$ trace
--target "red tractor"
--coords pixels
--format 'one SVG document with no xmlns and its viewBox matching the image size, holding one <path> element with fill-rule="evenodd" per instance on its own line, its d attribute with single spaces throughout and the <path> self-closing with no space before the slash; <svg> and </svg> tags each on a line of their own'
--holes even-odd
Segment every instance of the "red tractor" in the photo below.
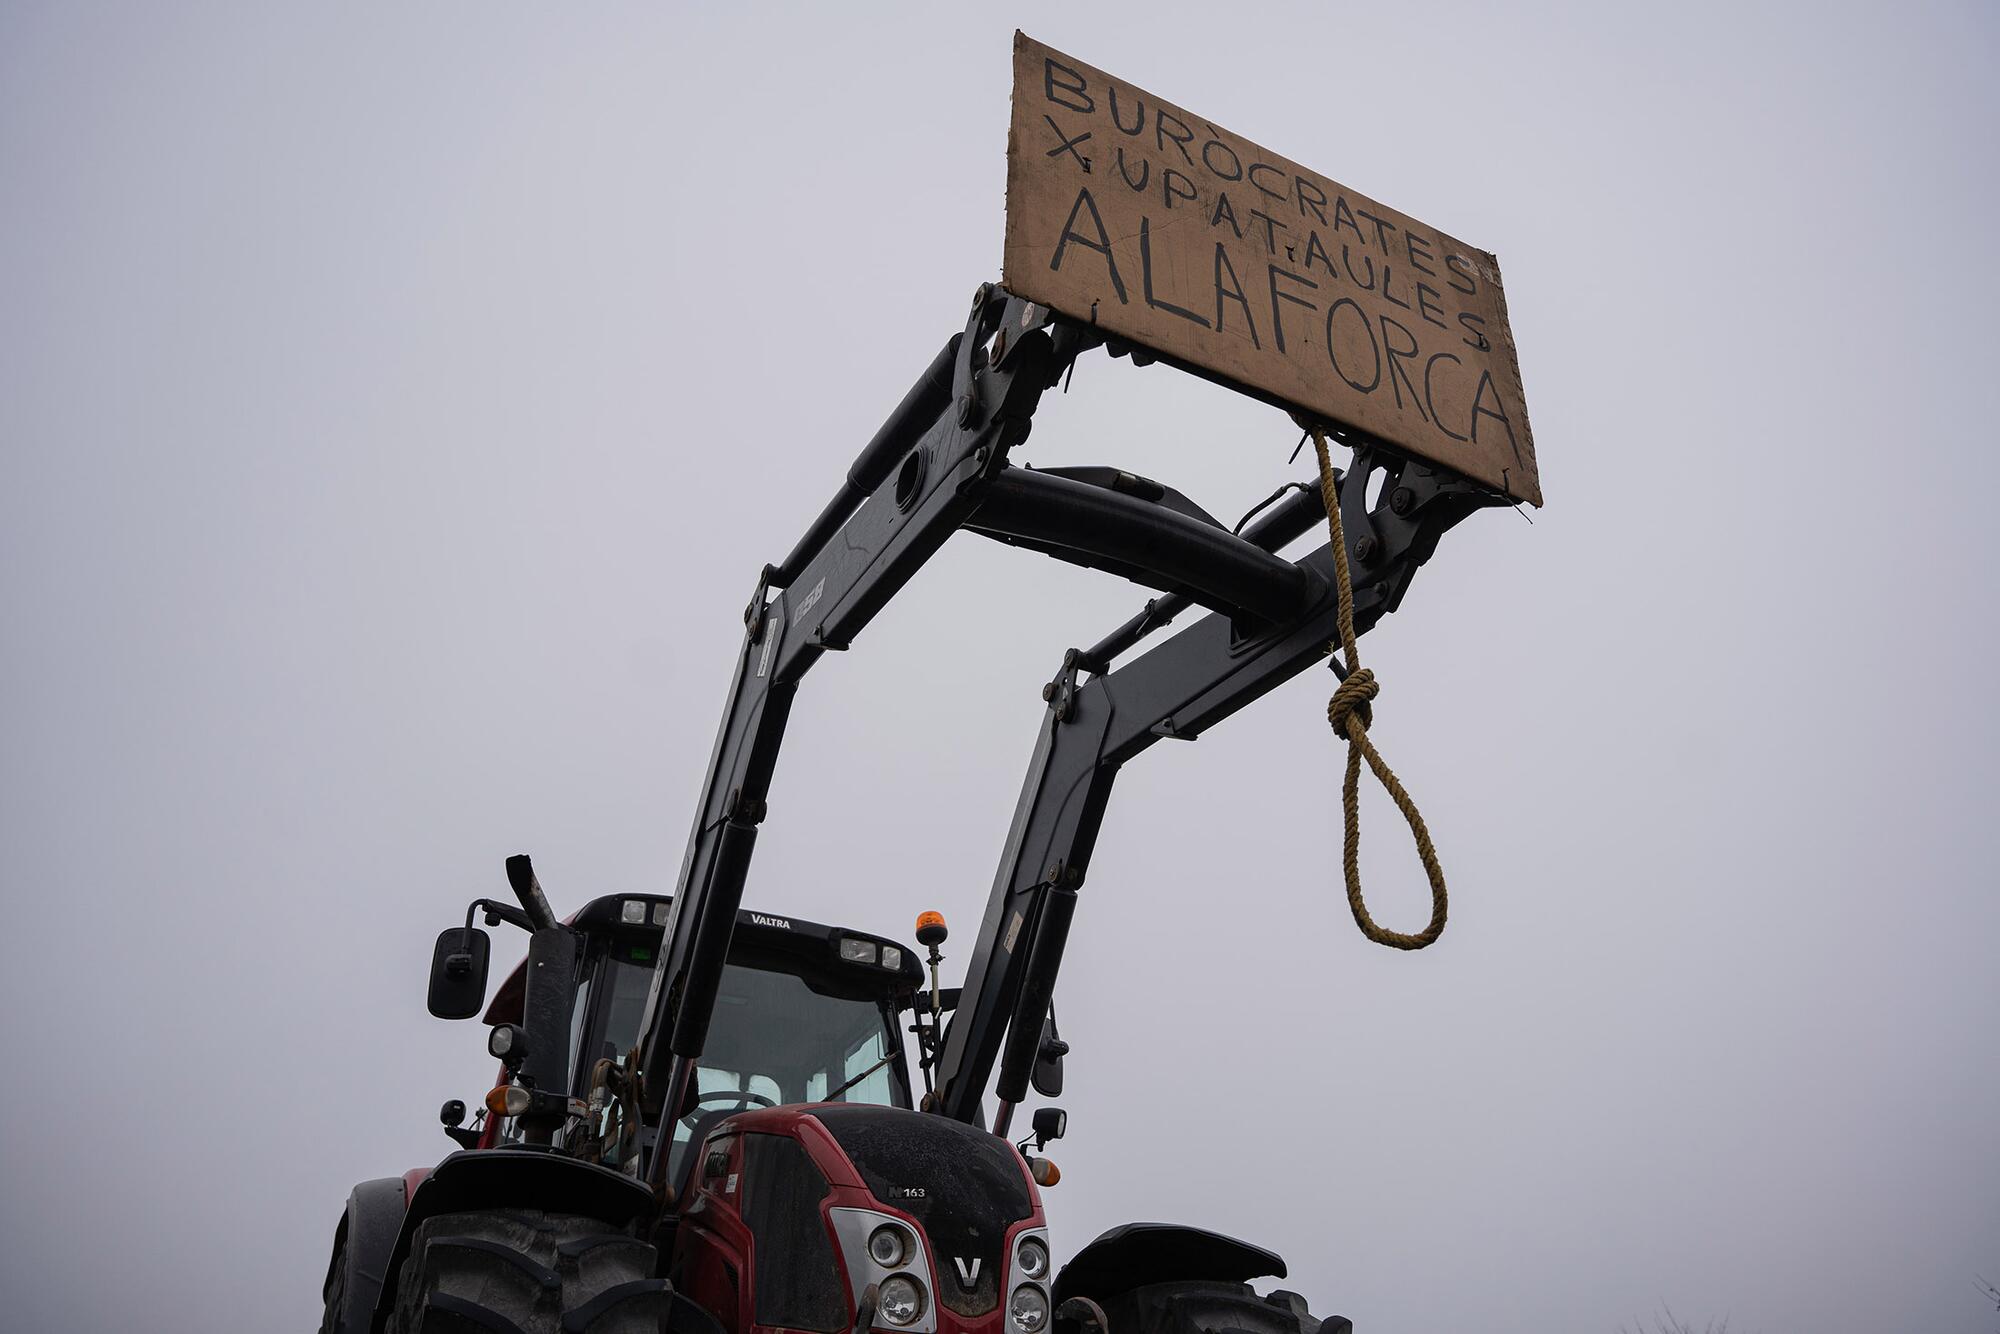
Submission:
<svg viewBox="0 0 2000 1334">
<path fill-rule="evenodd" d="M 325 1334 L 438 1331 L 900 1331 L 909 1334 L 1142 1334 L 1186 1330 L 1334 1334 L 1348 1322 L 1314 1319 L 1294 1293 L 1254 1294 L 1249 1280 L 1287 1273 L 1278 1255 L 1194 1226 L 1136 1222 L 1104 1234 L 1055 1270 L 1038 1188 L 1055 1177 L 1037 1151 L 1064 1130 L 1062 1112 L 1043 1106 L 1017 1144 L 1012 1121 L 1030 1086 L 1058 1095 L 1064 1046 L 1052 1025 L 1052 993 L 1107 800 L 1120 767 L 1161 739 L 1190 739 L 1326 656 L 1339 605 L 1330 545 L 1291 561 L 1276 552 L 1326 519 L 1318 489 L 1290 488 L 1232 530 L 1173 489 L 1115 468 L 1028 469 L 1009 462 L 1043 393 L 1104 334 L 989 286 L 978 290 L 966 330 L 949 341 L 850 469 L 845 484 L 789 555 L 756 580 L 734 682 L 674 895 L 599 899 L 559 923 L 524 857 L 508 863 L 516 905 L 481 899 L 437 942 L 431 1012 L 469 1018 L 484 1005 L 489 942 L 474 916 L 529 932 L 528 956 L 485 1009 L 500 1073 L 476 1130 L 452 1102 L 443 1119 L 460 1148 L 431 1169 L 357 1186 L 339 1225 L 326 1284 Z M 800 679 L 824 651 L 844 648 L 947 538 L 960 529 L 1121 575 L 1158 591 L 1139 614 L 1089 649 L 1069 651 L 1041 694 L 1048 706 L 962 989 L 938 987 L 941 918 L 918 923 L 929 973 L 908 944 L 741 907 L 769 784 Z M 1337 487 L 1360 630 L 1393 609 L 1446 528 L 1503 496 L 1336 428 L 1354 454 Z M 1134 655 L 1192 605 L 1207 613 Z"/>
</svg>

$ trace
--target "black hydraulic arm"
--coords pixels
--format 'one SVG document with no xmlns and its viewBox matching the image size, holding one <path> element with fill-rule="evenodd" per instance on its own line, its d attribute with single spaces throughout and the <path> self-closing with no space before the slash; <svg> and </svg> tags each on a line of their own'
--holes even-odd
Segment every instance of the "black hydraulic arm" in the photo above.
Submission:
<svg viewBox="0 0 2000 1334">
<path fill-rule="evenodd" d="M 1042 312 L 993 288 L 981 288 L 965 333 L 948 344 L 858 458 L 838 494 L 781 567 L 767 567 L 745 614 L 745 637 L 674 896 L 670 918 L 642 1020 L 638 1064 L 642 1102 L 649 1117 L 677 1111 L 703 1045 L 786 721 L 801 677 L 829 649 L 844 649 L 882 606 L 974 511 L 985 488 L 1006 465 L 1006 451 L 1026 436 L 1034 403 L 1051 381 L 1054 352 Z M 666 1155 L 659 1151 L 650 1172 L 657 1183 Z"/>
<path fill-rule="evenodd" d="M 1157 587 L 1181 590 L 1210 606 L 1246 612 L 1261 622 L 1281 622 L 1293 618 L 1316 590 L 1313 574 L 1218 527 L 1105 487 L 1077 482 L 1049 472 L 1009 469 L 995 478 L 968 526 L 976 531 L 1077 563 L 1106 568 Z"/>
<path fill-rule="evenodd" d="M 1135 492 L 1011 466 L 1007 453 L 1027 437 L 1035 405 L 1077 353 L 1101 341 L 1094 332 L 990 286 L 979 289 L 966 330 L 946 345 L 852 465 L 842 486 L 781 566 L 766 566 L 745 614 L 745 636 L 679 877 L 641 1028 L 637 1059 L 642 1104 L 649 1119 L 677 1113 L 701 1054 L 786 722 L 801 678 L 825 651 L 843 649 L 957 529 L 964 527 L 1064 559 L 1125 574 L 1162 591 L 1143 614 L 1085 654 L 1071 654 L 1050 692 L 1051 706 L 1014 821 L 960 1012 L 946 1036 L 944 1110 L 972 1121 L 1007 1028 L 1041 1027 L 1072 908 L 1116 767 L 1162 736 L 1191 736 L 1324 655 L 1334 605 L 1327 552 L 1293 564 L 1273 552 L 1320 517 L 1316 500 L 1290 499 L 1240 538 L 1141 485 Z M 1379 517 L 1342 503 L 1356 562 L 1358 623 L 1364 626 L 1392 606 L 1439 531 L 1484 499 L 1451 476 L 1396 463 L 1398 508 Z M 1214 612 L 1130 665 L 1108 672 L 1109 662 L 1193 602 Z M 1021 1037 L 1004 1065 L 1003 1093 L 1034 1052 Z M 647 1176 L 659 1186 L 671 1137 L 661 1134 Z M 1357 533 L 1381 544 L 1373 553 L 1354 545 Z M 1079 685 L 1081 670 L 1103 673 Z"/>
<path fill-rule="evenodd" d="M 788 585 L 856 509 L 882 482 L 949 403 L 961 335 L 950 338 L 851 466 L 845 484 L 797 543 L 791 554 L 772 573 L 770 582 L 779 586 Z"/>
<path fill-rule="evenodd" d="M 988 1078 L 999 1060 L 997 1133 L 1005 1133 L 1012 1106 L 1023 1100 L 1072 917 L 1115 777 L 1124 763 L 1162 738 L 1191 739 L 1326 656 L 1337 627 L 1331 546 L 1324 545 L 1297 564 L 1313 594 L 1290 618 L 1250 627 L 1224 613 L 1211 614 L 1121 667 L 1111 663 L 1187 606 L 1185 596 L 1162 597 L 1090 650 L 1070 652 L 1046 693 L 1048 706 L 938 1067 L 939 1111 L 978 1124 Z M 1390 458 L 1362 443 L 1339 489 L 1352 569 L 1358 633 L 1392 610 L 1446 528 L 1495 498 L 1450 473 Z M 1325 518 L 1316 490 L 1291 494 L 1244 535 L 1256 547 L 1276 550 Z M 1365 503 L 1370 474 L 1386 472 L 1375 509 Z"/>
</svg>

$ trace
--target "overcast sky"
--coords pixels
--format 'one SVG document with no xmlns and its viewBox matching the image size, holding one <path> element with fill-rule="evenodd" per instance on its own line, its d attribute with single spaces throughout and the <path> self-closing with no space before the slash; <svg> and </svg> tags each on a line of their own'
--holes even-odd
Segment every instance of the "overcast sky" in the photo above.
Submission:
<svg viewBox="0 0 2000 1334">
<path fill-rule="evenodd" d="M 1422 802 L 1452 879 L 1453 923 L 1437 949 L 1411 956 L 1364 943 L 1337 890 L 1338 763 L 1315 670 L 1194 745 L 1156 748 L 1122 777 L 1079 910 L 1059 1006 L 1072 1045 L 1062 1183 L 1045 1196 L 1060 1253 L 1130 1218 L 1201 1222 L 1281 1250 L 1296 1289 L 1370 1333 L 1487 1329 L 1607 1333 L 1662 1309 L 1766 1333 L 2000 1328 L 1974 1278 L 2000 1279 L 2000 898 L 1996 890 L 1994 643 L 1995 15 L 1985 4 L 820 7 L 0 5 L 0 875 L 5 913 L 0 1279 L 11 1329 L 59 1331 L 306 1329 L 349 1185 L 438 1159 L 437 1104 L 487 1086 L 482 1031 L 423 1013 L 430 942 L 527 849 L 557 905 L 672 884 L 758 567 L 785 551 L 1000 260 L 1010 38 L 1016 26 L 1501 257 L 1548 502 L 1533 521 L 1492 511 L 1457 530 L 1362 653 L 1385 682 L 1374 734 Z M 969 947 L 1053 668 L 1144 601 L 1134 586 L 963 536 L 802 693 L 747 901 L 896 935 L 937 907 Z M 1281 414 L 1172 372 L 1095 355 L 1016 458 L 1118 465 L 1165 480 L 1229 519 L 1306 465 Z M 1371 794 L 1365 862 L 1378 917 L 1413 930 L 1425 915 L 1422 878 L 1389 806 Z"/>
</svg>

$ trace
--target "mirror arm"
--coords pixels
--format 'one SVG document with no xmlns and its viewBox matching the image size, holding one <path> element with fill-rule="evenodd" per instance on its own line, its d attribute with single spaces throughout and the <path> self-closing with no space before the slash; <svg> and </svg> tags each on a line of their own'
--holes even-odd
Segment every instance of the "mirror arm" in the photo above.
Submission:
<svg viewBox="0 0 2000 1334">
<path fill-rule="evenodd" d="M 492 925 L 503 921 L 531 933 L 535 928 L 527 914 L 514 906 L 483 898 L 472 900 L 468 908 L 465 927 L 469 937 L 474 917 L 479 910 L 484 910 L 487 924 Z"/>
<path fill-rule="evenodd" d="M 474 946 L 475 928 L 473 924 L 477 909 L 482 900 L 475 900 L 468 908 L 460 939 L 460 953 L 446 959 L 446 971 L 449 976 L 462 977 L 471 971 Z"/>
</svg>

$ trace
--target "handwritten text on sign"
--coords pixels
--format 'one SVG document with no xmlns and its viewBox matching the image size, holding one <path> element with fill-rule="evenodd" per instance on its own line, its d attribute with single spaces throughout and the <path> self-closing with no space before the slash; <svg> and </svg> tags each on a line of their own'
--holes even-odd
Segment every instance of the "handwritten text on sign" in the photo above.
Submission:
<svg viewBox="0 0 2000 1334">
<path fill-rule="evenodd" d="M 1004 279 L 1012 292 L 1323 417 L 1345 423 L 1523 500 L 1541 504 L 1535 459 L 1497 261 L 1494 257 L 1241 139 L 1179 108 L 1016 33 Z"/>
</svg>

